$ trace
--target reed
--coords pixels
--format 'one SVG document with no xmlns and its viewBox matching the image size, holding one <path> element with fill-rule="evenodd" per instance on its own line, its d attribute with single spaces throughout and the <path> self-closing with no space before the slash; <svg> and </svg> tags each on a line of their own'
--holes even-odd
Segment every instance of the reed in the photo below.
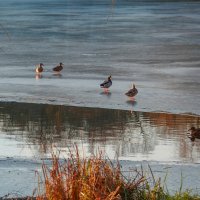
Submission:
<svg viewBox="0 0 200 200">
<path fill-rule="evenodd" d="M 130 179 L 123 175 L 119 162 L 114 163 L 107 159 L 104 158 L 100 152 L 97 156 L 92 156 L 89 158 L 80 158 L 78 150 L 77 150 L 75 155 L 71 154 L 70 158 L 62 162 L 59 161 L 59 157 L 54 154 L 52 156 L 52 164 L 51 168 L 44 164 L 42 166 L 44 182 L 42 195 L 39 186 L 39 192 L 36 198 L 38 200 L 123 200 L 187 200 L 200 200 L 200 197 L 194 195 L 192 196 L 188 191 L 181 193 L 181 190 L 171 197 L 168 193 L 166 193 L 161 185 L 161 179 L 156 180 L 152 172 L 152 177 L 150 178 L 145 176 L 143 169 L 134 171 L 134 176 Z"/>
</svg>

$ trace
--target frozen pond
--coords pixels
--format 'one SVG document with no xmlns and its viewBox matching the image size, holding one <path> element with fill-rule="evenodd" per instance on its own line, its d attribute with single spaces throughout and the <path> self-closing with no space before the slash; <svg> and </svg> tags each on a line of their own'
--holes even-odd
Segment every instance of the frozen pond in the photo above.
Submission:
<svg viewBox="0 0 200 200">
<path fill-rule="evenodd" d="M 33 1 L 17 0 L 1 0 L 0 5 L 0 37 L 1 41 L 0 48 L 0 101 L 6 101 L 48 103 L 92 107 L 111 108 L 127 110 L 133 109 L 137 111 L 158 111 L 176 113 L 191 113 L 200 114 L 200 58 L 200 1 L 183 2 L 179 1 L 117 1 L 113 4 L 106 0 L 98 1 L 84 0 L 39 0 Z M 130 87 L 133 81 L 139 91 L 136 103 L 132 109 L 124 94 Z M 99 85 L 110 73 L 113 78 L 113 84 L 109 98 L 101 93 Z M 52 72 L 52 68 L 60 62 L 64 62 L 64 69 L 61 76 L 55 76 Z M 34 70 L 36 64 L 44 62 L 45 70 L 41 77 L 35 76 Z"/>
</svg>

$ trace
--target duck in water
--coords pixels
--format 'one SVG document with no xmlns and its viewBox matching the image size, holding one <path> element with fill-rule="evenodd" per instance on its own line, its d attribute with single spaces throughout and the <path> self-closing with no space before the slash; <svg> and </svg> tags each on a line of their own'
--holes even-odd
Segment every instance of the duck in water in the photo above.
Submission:
<svg viewBox="0 0 200 200">
<path fill-rule="evenodd" d="M 54 73 L 55 72 L 59 72 L 63 70 L 63 63 L 59 63 L 59 65 L 53 68 Z"/>
<path fill-rule="evenodd" d="M 188 131 L 190 131 L 189 136 L 189 137 L 193 142 L 195 139 L 196 138 L 200 139 L 200 128 L 191 127 Z"/>
<path fill-rule="evenodd" d="M 44 67 L 43 63 L 40 63 L 39 66 L 35 67 L 37 68 L 35 69 L 36 73 L 42 73 L 43 71 L 43 65 Z"/>
<path fill-rule="evenodd" d="M 100 87 L 104 89 L 105 92 L 108 92 L 108 88 L 111 87 L 112 83 L 111 77 L 112 79 L 111 75 L 106 79 L 108 80 L 105 80 L 102 84 L 101 82 Z"/>
<path fill-rule="evenodd" d="M 133 84 L 132 89 L 131 89 L 127 92 L 124 94 L 132 99 L 134 98 L 134 95 L 135 97 L 138 93 L 138 91 L 136 87 L 135 88 L 135 84 Z"/>
</svg>

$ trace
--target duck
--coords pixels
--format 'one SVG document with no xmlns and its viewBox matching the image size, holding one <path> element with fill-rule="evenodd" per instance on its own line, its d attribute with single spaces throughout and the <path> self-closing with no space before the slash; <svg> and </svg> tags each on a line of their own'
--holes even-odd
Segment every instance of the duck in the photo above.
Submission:
<svg viewBox="0 0 200 200">
<path fill-rule="evenodd" d="M 35 70 L 37 74 L 38 73 L 42 73 L 43 72 L 43 68 L 44 64 L 42 63 L 40 63 L 39 66 L 37 66 Z"/>
<path fill-rule="evenodd" d="M 188 131 L 190 131 L 190 136 L 189 136 L 193 142 L 195 139 L 196 138 L 200 139 L 200 128 L 191 127 Z"/>
<path fill-rule="evenodd" d="M 132 97 L 132 98 L 138 94 L 138 90 L 136 88 L 134 82 L 132 88 L 133 89 L 131 89 L 127 92 L 125 94 L 126 96 L 131 97 Z"/>
<path fill-rule="evenodd" d="M 108 80 L 105 80 L 102 84 L 101 82 L 100 87 L 105 89 L 108 90 L 108 88 L 112 86 L 112 80 L 110 79 L 112 79 L 111 75 L 106 79 Z"/>
<path fill-rule="evenodd" d="M 53 70 L 55 72 L 60 72 L 63 68 L 63 63 L 60 62 L 58 66 L 54 67 Z"/>
</svg>

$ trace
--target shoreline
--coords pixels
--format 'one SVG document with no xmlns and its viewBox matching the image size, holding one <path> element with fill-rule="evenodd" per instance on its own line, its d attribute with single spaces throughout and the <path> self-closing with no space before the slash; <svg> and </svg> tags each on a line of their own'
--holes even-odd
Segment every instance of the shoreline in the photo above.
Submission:
<svg viewBox="0 0 200 200">
<path fill-rule="evenodd" d="M 200 117 L 200 114 L 196 113 L 186 112 L 182 112 L 180 113 L 161 110 L 148 111 L 138 110 L 131 110 L 127 108 L 116 108 L 98 107 L 85 105 L 73 104 L 66 104 L 56 103 L 53 101 L 49 100 L 49 102 L 42 102 L 38 103 L 34 102 L 20 101 L 7 100 L 5 101 L 0 101 L 0 103 L 5 103 L 22 104 L 27 104 L 44 105 L 61 106 L 68 107 L 81 108 L 96 109 L 113 110 L 128 111 L 135 112 L 150 113 L 161 114 L 178 115 L 183 116 Z M 133 103 L 134 105 L 134 100 Z"/>
<path fill-rule="evenodd" d="M 189 164 L 183 165 L 180 162 L 178 165 L 163 163 L 143 161 L 142 162 L 138 161 L 119 160 L 121 167 L 122 171 L 124 171 L 127 177 L 127 178 L 131 178 L 131 173 L 136 169 L 140 170 L 142 166 L 142 168 L 147 175 L 151 177 L 150 167 L 154 175 L 155 179 L 161 178 L 161 185 L 167 188 L 171 195 L 175 194 L 179 190 L 182 183 L 182 191 L 191 190 L 192 194 L 200 194 L 200 187 L 197 187 L 200 181 L 200 177 L 196 176 L 200 169 L 200 164 L 196 164 L 190 165 Z M 36 174 L 35 176 L 35 170 L 42 174 L 42 163 L 44 162 L 47 166 L 51 167 L 51 160 L 40 160 L 39 162 L 35 160 L 19 160 L 12 159 L 5 161 L 0 160 L 0 176 L 5 178 L 1 179 L 0 184 L 2 186 L 0 194 L 0 199 L 10 199 L 14 198 L 21 199 L 28 196 L 33 196 L 33 192 L 37 187 L 38 179 Z M 5 183 L 6 178 L 10 180 L 9 188 Z M 117 160 L 112 160 L 110 161 L 114 162 Z M 64 160 L 60 159 L 61 163 Z M 24 182 L 20 182 L 21 179 Z"/>
</svg>

